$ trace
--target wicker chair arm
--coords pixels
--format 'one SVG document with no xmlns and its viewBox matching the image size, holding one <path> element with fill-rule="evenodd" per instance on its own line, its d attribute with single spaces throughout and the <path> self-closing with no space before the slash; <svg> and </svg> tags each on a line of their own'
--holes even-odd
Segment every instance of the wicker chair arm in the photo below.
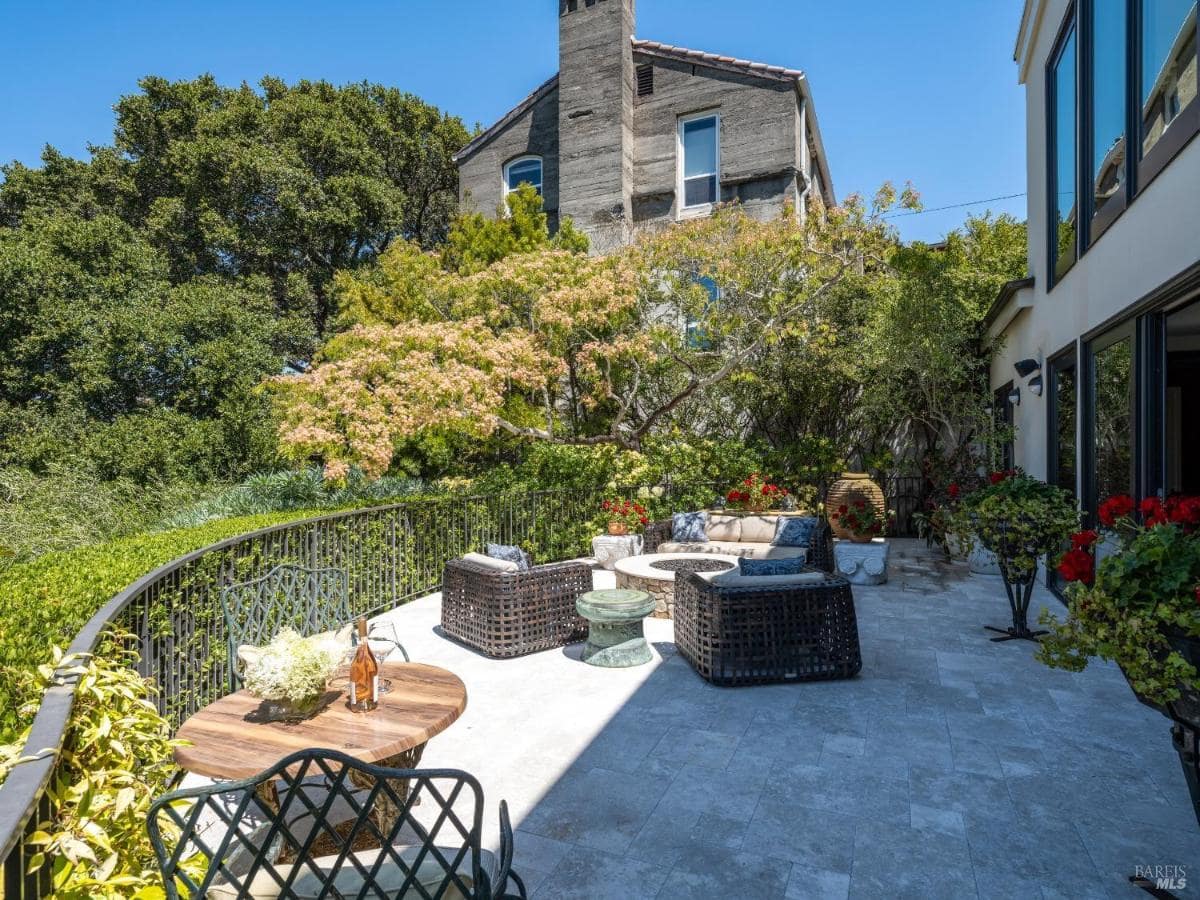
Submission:
<svg viewBox="0 0 1200 900">
<path fill-rule="evenodd" d="M 819 518 L 818 524 L 813 533 L 806 561 L 809 566 L 820 569 L 828 573 L 833 573 L 835 566 L 832 529 L 827 519 Z"/>
<path fill-rule="evenodd" d="M 660 544 L 671 540 L 673 525 L 671 518 L 653 522 L 646 526 L 643 538 L 643 552 L 647 554 L 657 553 Z"/>
</svg>

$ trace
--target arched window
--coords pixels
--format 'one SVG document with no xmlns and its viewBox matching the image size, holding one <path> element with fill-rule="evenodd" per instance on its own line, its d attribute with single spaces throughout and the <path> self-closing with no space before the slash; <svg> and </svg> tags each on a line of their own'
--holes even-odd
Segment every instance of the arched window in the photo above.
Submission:
<svg viewBox="0 0 1200 900">
<path fill-rule="evenodd" d="M 524 156 L 509 162 L 504 168 L 504 181 L 505 195 L 514 191 L 523 183 L 527 183 L 533 186 L 540 197 L 542 195 L 543 175 L 543 167 L 542 158 L 535 156 Z"/>
</svg>

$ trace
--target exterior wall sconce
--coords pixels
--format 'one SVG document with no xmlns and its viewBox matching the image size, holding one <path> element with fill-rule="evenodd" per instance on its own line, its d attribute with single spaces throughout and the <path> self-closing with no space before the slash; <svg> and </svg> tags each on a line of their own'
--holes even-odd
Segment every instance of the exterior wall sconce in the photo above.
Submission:
<svg viewBox="0 0 1200 900">
<path fill-rule="evenodd" d="M 1043 394 L 1043 380 L 1041 375 L 1039 374 L 1029 381 L 1028 386 L 1030 393 L 1039 397 Z"/>
<path fill-rule="evenodd" d="M 1008 402 L 1014 406 L 1019 406 L 1020 404 L 1021 392 L 1019 387 L 1015 387 L 1008 395 Z"/>
<path fill-rule="evenodd" d="M 1026 378 L 1041 369 L 1041 364 L 1036 359 L 1030 358 L 1018 361 L 1014 366 L 1017 373 L 1021 378 Z"/>
</svg>

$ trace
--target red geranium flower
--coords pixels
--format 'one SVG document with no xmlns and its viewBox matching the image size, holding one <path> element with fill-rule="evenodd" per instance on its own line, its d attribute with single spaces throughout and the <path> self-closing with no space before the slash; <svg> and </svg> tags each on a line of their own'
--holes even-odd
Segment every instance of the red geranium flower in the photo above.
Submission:
<svg viewBox="0 0 1200 900">
<path fill-rule="evenodd" d="M 961 487 L 956 483 L 951 483 L 948 488 L 948 494 L 951 499 L 958 499 L 961 492 Z"/>
<path fill-rule="evenodd" d="M 1085 530 L 1072 536 L 1071 541 L 1073 550 L 1085 550 L 1097 543 L 1100 539 L 1100 535 L 1094 530 Z"/>
<path fill-rule="evenodd" d="M 847 505 L 843 504 L 838 508 L 839 515 L 845 515 L 849 511 Z"/>
<path fill-rule="evenodd" d="M 1113 527 L 1119 519 L 1124 518 L 1132 514 L 1135 508 L 1134 499 L 1128 495 L 1117 495 L 1106 500 L 1101 506 L 1098 513 L 1101 523 L 1106 527 Z"/>
<path fill-rule="evenodd" d="M 1086 585 L 1090 585 L 1094 578 L 1094 566 L 1092 556 L 1088 551 L 1081 549 L 1073 549 L 1064 555 L 1058 567 L 1058 573 L 1068 582 L 1081 582 Z"/>
<path fill-rule="evenodd" d="M 1005 480 L 1005 476 L 1003 472 L 996 471 L 990 474 L 989 479 L 991 484 L 994 485 L 998 484 Z"/>
</svg>

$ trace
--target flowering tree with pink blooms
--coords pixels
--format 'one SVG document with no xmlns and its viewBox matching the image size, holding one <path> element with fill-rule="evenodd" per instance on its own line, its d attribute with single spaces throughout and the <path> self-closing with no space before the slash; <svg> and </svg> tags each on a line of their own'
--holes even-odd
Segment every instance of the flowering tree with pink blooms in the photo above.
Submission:
<svg viewBox="0 0 1200 900">
<path fill-rule="evenodd" d="M 385 473 L 400 442 L 439 428 L 483 438 L 500 432 L 522 439 L 581 445 L 610 445 L 636 450 L 654 430 L 679 418 L 725 383 L 752 370 L 757 359 L 781 339 L 817 347 L 837 340 L 826 308 L 843 282 L 883 277 L 896 237 L 881 217 L 891 209 L 917 205 L 915 193 L 884 187 L 871 202 L 852 196 L 840 208 L 811 210 L 803 222 L 791 214 L 770 222 L 756 221 L 734 206 L 646 237 L 613 255 L 597 257 L 549 246 L 511 254 L 485 267 L 448 268 L 441 259 L 402 242 L 391 247 L 375 272 L 339 277 L 344 331 L 328 342 L 309 372 L 272 379 L 270 387 L 280 413 L 282 449 L 294 459 L 322 461 L 328 477 L 339 478 L 354 464 L 370 474 Z"/>
</svg>

